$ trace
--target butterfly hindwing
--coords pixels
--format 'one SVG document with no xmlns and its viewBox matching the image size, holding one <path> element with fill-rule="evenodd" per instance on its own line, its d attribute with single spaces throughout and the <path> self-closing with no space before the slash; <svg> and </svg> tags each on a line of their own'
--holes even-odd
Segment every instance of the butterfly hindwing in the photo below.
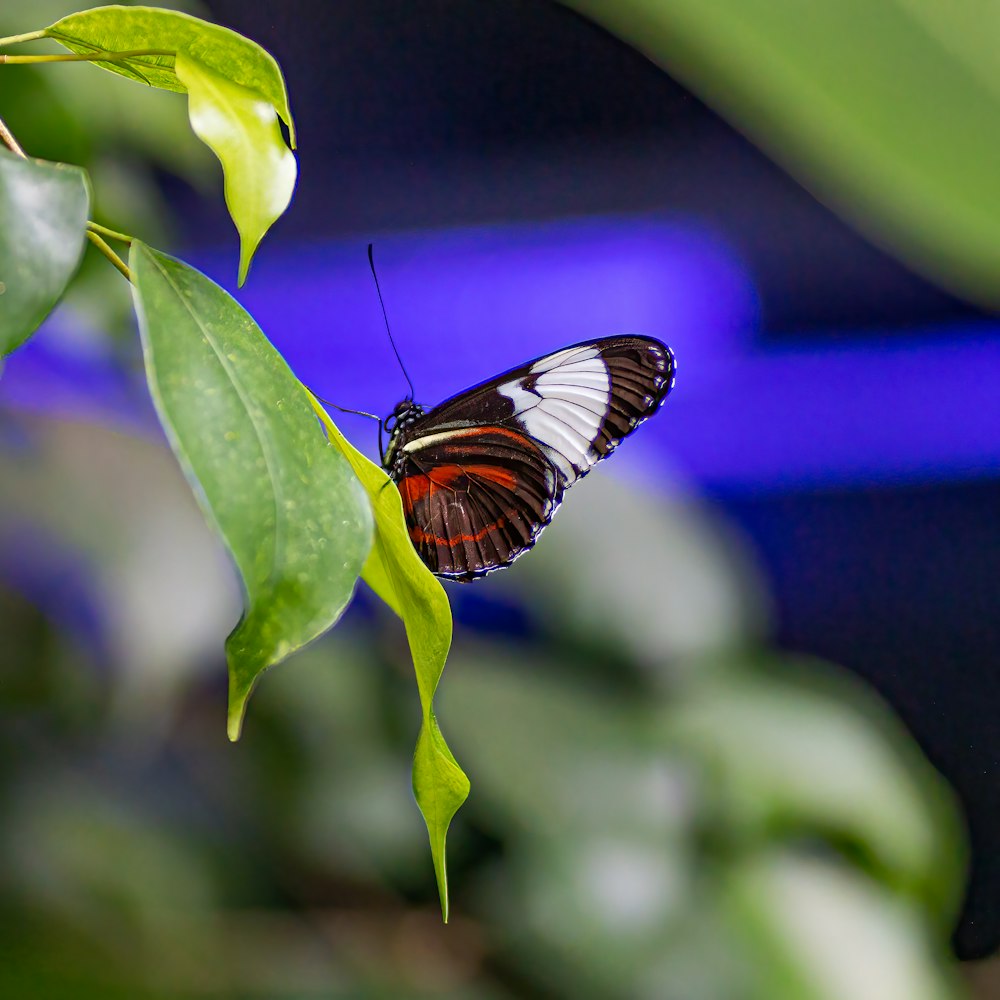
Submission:
<svg viewBox="0 0 1000 1000">
<path fill-rule="evenodd" d="M 514 430 L 499 426 L 479 426 L 427 435 L 425 445 L 419 436 L 410 441 L 415 450 L 407 450 L 398 484 L 402 496 L 411 540 L 426 564 L 437 574 L 466 581 L 508 564 L 533 544 L 561 501 L 563 486 L 557 473 L 535 442 Z"/>
<path fill-rule="evenodd" d="M 668 347 L 651 338 L 628 336 L 609 338 L 574 345 L 504 373 L 453 397 L 424 414 L 416 405 L 406 410 L 391 437 L 385 465 L 400 488 L 411 537 L 425 562 L 437 574 L 467 581 L 507 564 L 532 545 L 562 499 L 563 491 L 616 448 L 619 442 L 656 411 L 673 385 L 674 359 Z"/>
</svg>

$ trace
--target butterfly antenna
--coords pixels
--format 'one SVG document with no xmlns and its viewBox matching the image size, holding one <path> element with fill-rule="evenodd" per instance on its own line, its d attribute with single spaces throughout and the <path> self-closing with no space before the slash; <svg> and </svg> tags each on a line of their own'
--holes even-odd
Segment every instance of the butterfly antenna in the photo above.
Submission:
<svg viewBox="0 0 1000 1000">
<path fill-rule="evenodd" d="M 310 393 L 320 402 L 326 405 L 334 408 L 340 412 L 353 414 L 369 418 L 381 423 L 382 419 L 376 415 L 368 412 L 341 406 L 319 395 L 310 389 Z"/>
<path fill-rule="evenodd" d="M 369 243 L 367 248 L 370 267 L 375 282 L 379 300 L 381 306 L 388 336 L 399 365 L 409 386 L 409 399 L 412 401 L 414 397 L 414 389 L 413 384 L 402 360 L 391 333 L 388 321 L 385 307 L 376 272 L 373 257 L 373 244 Z"/>
<path fill-rule="evenodd" d="M 332 407 L 341 412 L 353 414 L 361 416 L 375 420 L 378 424 L 379 428 L 379 450 L 380 458 L 384 463 L 383 432 L 383 427 L 384 423 L 383 419 L 374 414 L 368 412 L 341 406 L 309 390 L 309 391 L 319 402 Z"/>
</svg>

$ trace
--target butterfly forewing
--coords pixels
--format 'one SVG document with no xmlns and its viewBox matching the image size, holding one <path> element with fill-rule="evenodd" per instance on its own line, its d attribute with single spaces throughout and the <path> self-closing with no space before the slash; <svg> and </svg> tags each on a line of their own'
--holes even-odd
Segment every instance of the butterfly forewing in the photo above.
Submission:
<svg viewBox="0 0 1000 1000">
<path fill-rule="evenodd" d="M 579 479 L 657 409 L 673 385 L 674 363 L 671 350 L 657 340 L 640 337 L 615 337 L 574 345 L 498 376 L 448 400 L 423 415 L 418 409 L 396 426 L 385 463 L 401 492 L 411 538 L 424 561 L 437 574 L 467 581 L 508 564 L 531 545 L 552 516 L 566 488 Z"/>
</svg>

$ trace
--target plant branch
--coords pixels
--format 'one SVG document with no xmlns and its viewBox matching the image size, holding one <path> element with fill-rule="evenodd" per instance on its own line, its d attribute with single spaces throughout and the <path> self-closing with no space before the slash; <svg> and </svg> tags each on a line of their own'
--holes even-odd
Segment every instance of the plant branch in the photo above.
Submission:
<svg viewBox="0 0 1000 1000">
<path fill-rule="evenodd" d="M 83 54 L 23 55 L 24 56 L 9 55 L 0 53 L 0 63 L 15 64 L 28 64 L 66 62 L 114 62 L 142 56 L 176 56 L 176 50 L 150 49 L 139 49 L 117 52 L 108 51 Z"/>
<path fill-rule="evenodd" d="M 32 32 L 0 38 L 0 46 L 4 46 L 24 42 L 40 39 L 46 36 L 45 28 Z"/>
<path fill-rule="evenodd" d="M 131 273 L 127 266 L 108 244 L 95 232 L 89 229 L 86 232 L 87 237 L 96 248 L 125 276 L 127 280 L 131 281 Z"/>
<path fill-rule="evenodd" d="M 23 158 L 27 158 L 26 154 L 13 135 L 4 121 L 0 118 L 0 140 L 15 154 Z"/>
<path fill-rule="evenodd" d="M 94 222 L 88 220 L 87 225 L 88 229 L 101 236 L 120 241 L 128 245 L 131 245 L 133 237 L 108 228 Z"/>
</svg>

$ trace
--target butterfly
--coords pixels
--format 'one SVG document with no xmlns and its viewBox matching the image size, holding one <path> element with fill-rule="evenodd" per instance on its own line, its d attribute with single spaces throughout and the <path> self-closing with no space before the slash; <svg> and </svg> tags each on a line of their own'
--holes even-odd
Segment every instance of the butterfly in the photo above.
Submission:
<svg viewBox="0 0 1000 1000">
<path fill-rule="evenodd" d="M 398 404 L 384 425 L 390 435 L 382 464 L 400 491 L 409 536 L 424 563 L 439 576 L 465 583 L 507 566 L 533 546 L 563 500 L 564 492 L 613 451 L 620 442 L 657 411 L 674 384 L 676 362 L 670 348 L 656 339 L 639 336 L 617 336 L 579 343 L 510 370 L 458 394 L 427 411 L 409 397 Z"/>
</svg>

